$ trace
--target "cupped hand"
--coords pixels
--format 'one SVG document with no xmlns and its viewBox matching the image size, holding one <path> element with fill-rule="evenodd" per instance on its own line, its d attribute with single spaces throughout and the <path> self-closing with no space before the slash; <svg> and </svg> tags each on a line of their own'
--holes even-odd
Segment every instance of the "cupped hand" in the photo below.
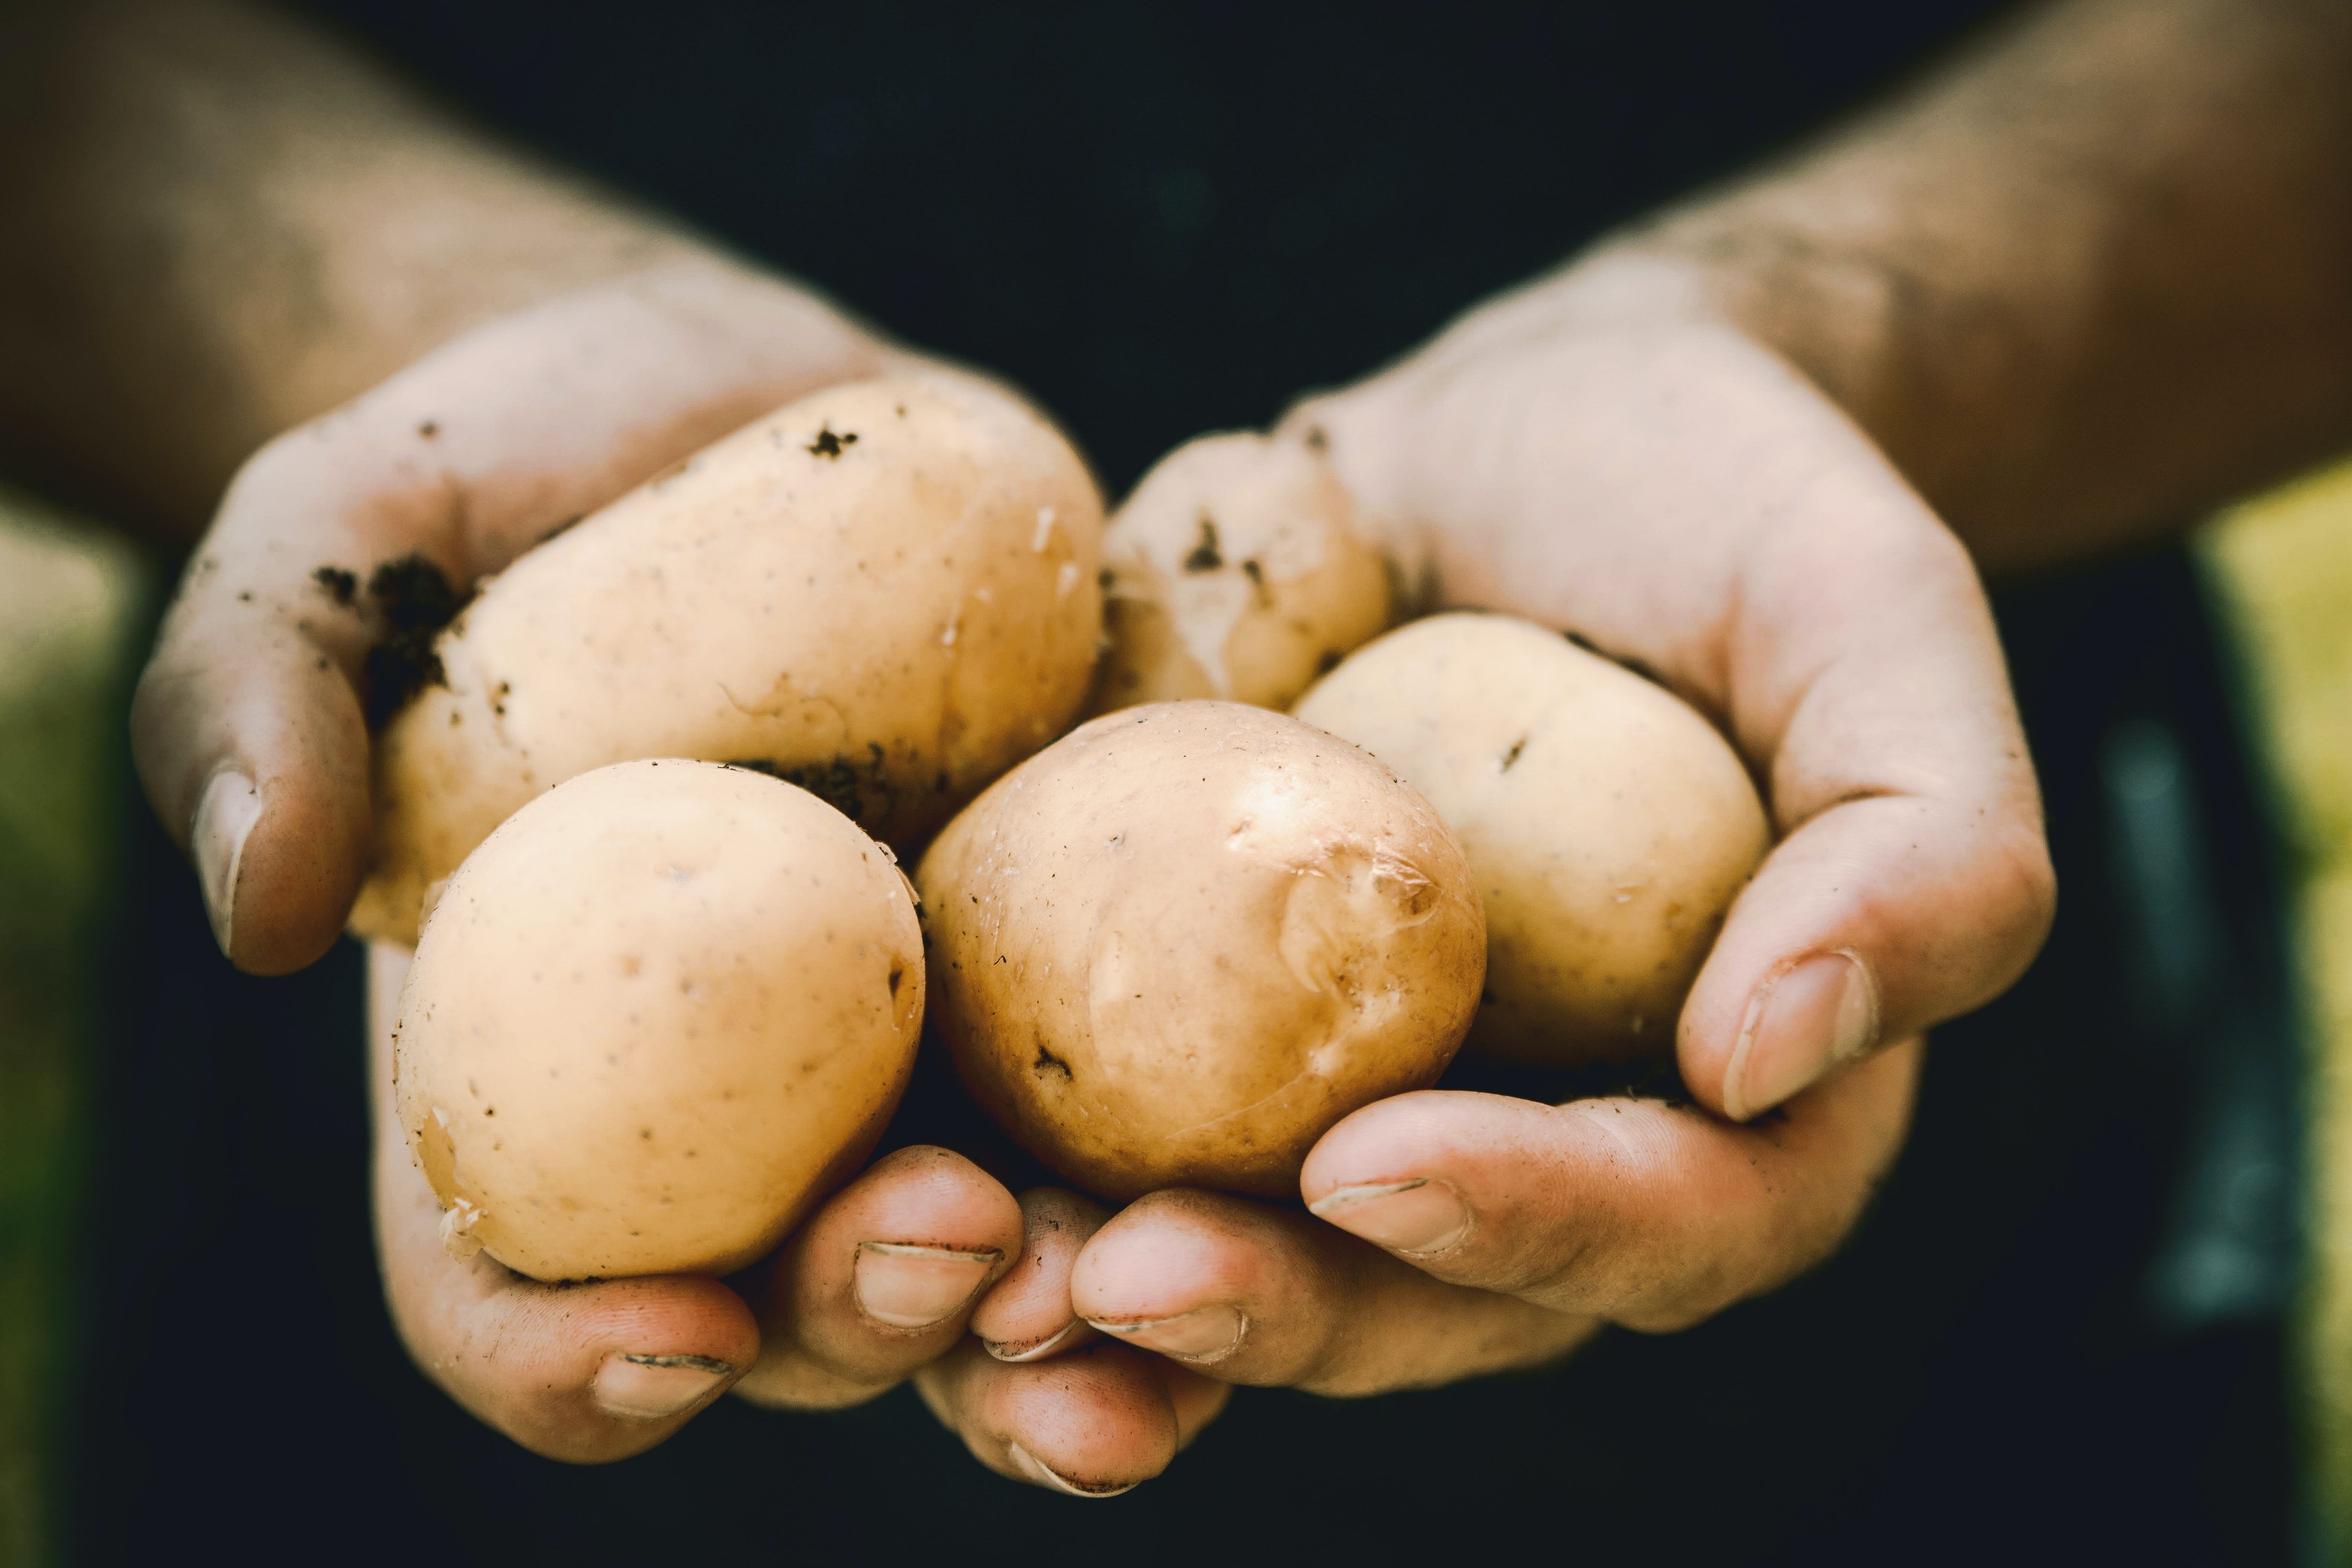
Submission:
<svg viewBox="0 0 2352 1568">
<path fill-rule="evenodd" d="M 1496 608 L 1570 631 L 1653 674 L 1715 720 L 1747 761 L 1762 789 L 1778 843 L 1731 910 L 1681 1014 L 1675 1047 L 1683 1080 L 1704 1106 L 1736 1121 L 1753 1118 L 1887 1041 L 1906 1039 L 1995 997 L 2023 972 L 2047 932 L 2055 898 L 2037 788 L 1987 601 L 1967 551 L 1855 426 L 1807 380 L 1711 310 L 1698 276 L 1664 258 L 1613 253 L 1485 306 L 1401 364 L 1356 387 L 1301 404 L 1286 425 L 1318 437 L 1344 483 L 1428 571 L 1433 605 Z"/>
<path fill-rule="evenodd" d="M 552 300 L 495 321 L 432 353 L 346 405 L 273 439 L 242 467 L 190 562 L 133 702 L 133 752 L 152 805 L 194 858 L 220 946 L 241 969 L 282 973 L 313 962 L 341 931 L 365 868 L 370 828 L 369 656 L 415 606 L 419 563 L 435 570 L 457 598 L 543 538 L 761 412 L 824 385 L 895 368 L 910 359 L 797 289 L 714 258 L 680 260 Z"/>
<path fill-rule="evenodd" d="M 1308 1215 L 1191 1190 L 1150 1194 L 1107 1222 L 1070 1266 L 1073 1310 L 1107 1336 L 1224 1381 L 1360 1394 L 1538 1363 L 1571 1351 L 1603 1324 L 1675 1330 L 1787 1281 L 1832 1252 L 1854 1225 L 1906 1137 L 1927 1027 L 1990 1000 L 2023 972 L 2046 931 L 2055 897 L 2033 777 L 1984 594 L 1965 551 L 1854 426 L 1801 375 L 1716 315 L 1691 273 L 1635 255 L 1594 261 L 1485 307 L 1391 371 L 1294 409 L 1285 429 L 1318 445 L 1402 561 L 1424 568 L 1427 605 L 1496 608 L 1571 631 L 1661 679 L 1723 727 L 1762 784 L 1778 844 L 1732 910 L 1679 1019 L 1675 1062 L 1697 1104 L 1611 1097 L 1557 1105 L 1460 1090 L 1407 1094 L 1356 1111 L 1318 1142 L 1301 1178 Z"/>
<path fill-rule="evenodd" d="M 682 261 L 547 301 L 476 330 L 337 410 L 278 437 L 244 466 L 194 557 L 138 692 L 132 738 L 151 800 L 192 851 L 221 947 L 243 969 L 271 973 L 301 967 L 335 939 L 364 869 L 369 825 L 368 653 L 397 626 L 399 578 L 426 563 L 459 595 L 541 539 L 748 419 L 827 384 L 900 368 L 913 361 L 793 288 L 715 259 Z M 394 1324 L 417 1363 L 460 1405 L 535 1452 L 583 1462 L 616 1458 L 658 1443 L 729 1387 L 769 1405 L 828 1409 L 875 1396 L 959 1345 L 982 1294 L 1025 1258 L 1023 1204 L 961 1154 L 929 1146 L 895 1150 L 822 1205 L 771 1261 L 730 1280 L 670 1276 L 554 1286 L 520 1277 L 484 1256 L 458 1262 L 441 1247 L 439 1206 L 391 1116 L 389 1030 L 406 952 L 381 946 L 371 951 L 371 1024 L 376 1087 L 374 1204 L 380 1261 Z M 1143 1390 L 1139 1446 L 1111 1467 L 1113 1486 L 1153 1472 L 1172 1453 L 1167 1373 L 1118 1352 L 1093 1385 Z M 1008 1289 L 991 1321 L 1016 1338 L 1041 1311 L 1056 1319 L 1027 1348 L 1058 1350 L 1079 1341 L 1060 1275 L 1042 1307 Z M 965 1375 L 971 1415 L 951 1423 L 1000 1460 L 1020 1445 L 1021 1423 L 997 1419 L 978 1378 Z M 1046 1431 L 1023 1450 L 1059 1455 L 1069 1446 Z"/>
</svg>

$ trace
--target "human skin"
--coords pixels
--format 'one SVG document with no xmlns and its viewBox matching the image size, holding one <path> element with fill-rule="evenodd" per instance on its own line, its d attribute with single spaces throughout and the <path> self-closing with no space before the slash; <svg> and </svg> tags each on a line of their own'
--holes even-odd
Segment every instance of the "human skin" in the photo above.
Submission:
<svg viewBox="0 0 2352 1568">
<path fill-rule="evenodd" d="M 1097 1328 L 1235 1382 L 1362 1394 L 1546 1360 L 1604 1323 L 1671 1330 L 1783 1281 L 1836 1247 L 1901 1144 L 1927 1028 L 1997 994 L 2039 945 L 2053 896 L 2032 785 L 1977 588 L 1952 540 L 1990 571 L 2061 563 L 2173 530 L 2216 501 L 2343 447 L 2352 420 L 2352 13 L 2300 0 L 2084 0 L 2027 13 L 1921 88 L 1764 174 L 1666 214 L 1470 315 L 1394 368 L 1293 414 L 1320 428 L 1359 502 L 1418 523 L 1435 559 L 1438 603 L 1486 605 L 1570 627 L 1648 667 L 1719 721 L 1764 783 L 1780 844 L 1735 907 L 1679 1021 L 1678 1065 L 1710 1117 L 1631 1099 L 1557 1106 L 1442 1090 L 1400 1097 L 1358 1111 L 1311 1152 L 1301 1184 L 1314 1218 L 1209 1194 L 1159 1193 L 1115 1215 L 1072 1263 L 1074 1305 Z M 1814 980 L 1829 952 L 1857 960 L 1873 1004 L 1859 1019 Z"/>
<path fill-rule="evenodd" d="M 707 1280 L 609 1281 L 564 1300 L 419 1247 L 398 1150 L 379 1145 L 379 1228 L 393 1309 L 414 1353 L 467 1408 L 543 1453 L 603 1459 L 656 1443 L 730 1380 L 774 1402 L 822 1407 L 867 1396 L 908 1375 L 985 1464 L 1039 1484 L 1100 1495 L 1155 1474 L 1217 1406 L 1220 1379 L 1366 1394 L 1557 1356 L 1607 1322 L 1667 1330 L 1785 1280 L 1835 1247 L 1902 1143 L 1925 1029 L 1999 993 L 2039 946 L 2053 898 L 2034 790 L 1975 569 L 2062 561 L 2156 531 L 2206 502 L 2326 450 L 2352 426 L 2351 40 L 2333 10 L 2289 0 L 2084 0 L 2030 15 L 1924 88 L 1782 168 L 1669 214 L 1474 313 L 1396 368 L 1299 408 L 1360 502 L 1410 520 L 1430 545 L 1441 602 L 1507 608 L 1642 660 L 1721 722 L 1765 782 L 1781 844 L 1734 911 L 1682 1018 L 1676 1047 L 1697 1109 L 1620 1099 L 1558 1106 L 1433 1090 L 1367 1107 L 1318 1145 L 1301 1185 L 1319 1219 L 1203 1194 L 1154 1194 L 1107 1221 L 1067 1194 L 1012 1194 L 944 1151 L 892 1155 L 819 1211 L 751 1301 Z M 257 972 L 299 967 L 334 938 L 365 841 L 365 742 L 351 686 L 365 640 L 307 615 L 312 564 L 425 550 L 463 583 L 761 406 L 905 353 L 796 289 L 450 126 L 289 23 L 226 5 L 11 12 L 8 58 L 41 89 L 11 93 L 0 206 L 37 239 L 0 258 L 0 427 L 59 474 L 185 535 L 235 470 L 143 685 L 133 736 L 152 798 L 193 851 L 230 956 Z M 1041 1258 L 1015 1297 L 977 1295 L 1024 1248 Z M 633 374 L 572 378 L 584 356 Z"/>
</svg>

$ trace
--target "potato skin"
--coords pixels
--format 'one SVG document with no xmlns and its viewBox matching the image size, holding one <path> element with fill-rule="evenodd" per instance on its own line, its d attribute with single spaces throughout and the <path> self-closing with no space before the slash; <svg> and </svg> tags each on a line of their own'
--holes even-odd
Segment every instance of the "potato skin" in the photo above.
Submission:
<svg viewBox="0 0 2352 1568">
<path fill-rule="evenodd" d="M 908 886 L 886 850 L 814 795 L 750 771 L 677 759 L 621 763 L 573 778 L 517 813 L 465 861 L 434 908 L 400 998 L 394 1091 L 400 1123 L 445 1209 L 444 1235 L 459 1252 L 477 1243 L 509 1268 L 542 1280 L 736 1269 L 763 1255 L 869 1152 L 910 1075 L 925 996 L 920 937 Z"/>
<path fill-rule="evenodd" d="M 1066 1178 L 1114 1200 L 1177 1184 L 1295 1197 L 1303 1157 L 1324 1131 L 1363 1103 L 1434 1082 L 1475 1013 L 1483 966 L 1483 921 L 1466 862 L 1428 804 L 1368 754 L 1277 713 L 1237 704 L 1192 701 L 1130 709 L 1087 723 L 996 783 L 943 831 L 918 869 L 938 1019 L 968 1088 L 1013 1136 Z"/>
<path fill-rule="evenodd" d="M 1477 877 L 1488 928 L 1487 999 L 1470 1035 L 1471 1048 L 1524 1063 L 1578 1066 L 1671 1053 L 1681 1005 L 1730 905 L 1770 846 L 1766 815 L 1739 757 L 1706 720 L 1670 692 L 1544 628 L 1506 616 L 1455 613 L 1412 623 L 1360 649 L 1297 702 L 1296 716 L 1368 749 L 1424 793 L 1456 836 Z"/>
<path fill-rule="evenodd" d="M 361 935 L 413 943 L 425 892 L 521 805 L 566 778 L 622 759 L 679 756 L 756 765 L 817 792 L 879 838 L 907 845 L 928 834 L 983 784 L 1067 726 L 1086 691 L 1098 643 L 1100 499 L 1080 459 L 1056 431 L 1011 395 L 973 377 L 909 374 L 831 387 L 757 420 L 530 552 L 488 583 L 435 645 L 445 680 L 423 689 L 379 736 L 375 758 L 376 861 L 351 921 Z"/>
<path fill-rule="evenodd" d="M 1343 655 L 1391 626 L 1400 596 L 1373 529 L 1320 454 L 1298 439 L 1230 432 L 1194 441 L 1171 454 L 1145 476 L 1104 534 L 1106 649 L 1087 709 L 1094 714 L 1137 703 L 1194 698 L 1227 699 L 1281 710 Z"/>
</svg>

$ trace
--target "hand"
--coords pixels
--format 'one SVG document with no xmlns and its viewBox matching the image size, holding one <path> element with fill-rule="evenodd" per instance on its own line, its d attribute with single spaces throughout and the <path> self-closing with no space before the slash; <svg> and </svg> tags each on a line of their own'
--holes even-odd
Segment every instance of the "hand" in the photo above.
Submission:
<svg viewBox="0 0 2352 1568">
<path fill-rule="evenodd" d="M 707 259 L 674 263 L 510 314 L 419 361 L 345 406 L 276 438 L 244 466 L 194 559 L 142 684 L 132 721 L 138 760 L 158 812 L 190 842 L 222 948 L 244 968 L 269 973 L 300 967 L 336 937 L 363 868 L 369 826 L 368 734 L 362 719 L 366 654 L 385 626 L 366 583 L 375 566 L 421 552 L 461 591 L 565 523 L 749 418 L 832 381 L 884 372 L 908 359 L 787 286 Z M 380 947 L 370 957 L 376 1096 L 375 1211 L 380 1257 L 394 1320 L 417 1363 L 467 1409 L 537 1452 L 578 1461 L 616 1458 L 659 1442 L 730 1386 L 763 1404 L 822 1409 L 873 1397 L 960 1343 L 981 1295 L 1024 1256 L 1023 1205 L 967 1159 L 935 1147 L 896 1150 L 823 1205 L 772 1261 L 730 1282 L 690 1277 L 621 1279 L 559 1289 L 518 1277 L 485 1257 L 458 1264 L 440 1247 L 438 1206 L 390 1115 L 390 1019 L 407 954 Z M 1096 1386 L 1129 1384 L 1150 1394 L 1136 1479 L 1167 1462 L 1176 1418 L 1150 1426 L 1173 1370 L 1111 1347 Z M 964 1377 L 971 1414 L 954 1424 L 1003 1458 L 980 1377 Z M 1036 1310 L 1014 1289 L 988 1321 L 1016 1335 Z M 1036 1340 L 1070 1328 L 1066 1291 L 1057 1289 Z M 1024 1451 L 1063 1454 L 1050 1432 Z"/>
<path fill-rule="evenodd" d="M 1840 1244 L 1902 1146 L 1928 1026 L 1990 999 L 2022 972 L 2047 930 L 2053 893 L 2037 795 L 1986 603 L 1965 552 L 1848 420 L 1782 362 L 1713 317 L 1687 279 L 1653 262 L 1600 261 L 1486 307 L 1394 370 L 1294 410 L 1287 428 L 1318 433 L 1341 477 L 1408 559 L 1425 559 L 1435 605 L 1494 607 L 1570 629 L 1649 669 L 1721 723 L 1765 784 L 1779 844 L 1733 909 L 1681 1016 L 1675 1049 L 1696 1107 L 1624 1098 L 1546 1104 L 1458 1090 L 1408 1094 L 1356 1111 L 1318 1142 L 1301 1179 L 1312 1216 L 1197 1191 L 1152 1194 L 1106 1223 L 1070 1266 L 1073 1310 L 1104 1333 L 1233 1383 L 1288 1384 L 1336 1395 L 1431 1384 L 1560 1356 L 1608 1322 L 1652 1331 L 1680 1328 L 1802 1273 Z"/>
<path fill-rule="evenodd" d="M 1989 609 L 1967 552 L 1847 417 L 1783 361 L 1714 315 L 1693 275 L 1646 256 L 1607 256 L 1478 310 L 1417 354 L 1359 387 L 1302 404 L 1285 423 L 1320 431 L 1341 479 L 1428 564 L 1436 605 L 1494 608 L 1571 630 L 1654 674 L 1723 727 L 1761 783 L 1778 843 L 1729 914 L 1681 1014 L 1675 1047 L 1683 1079 L 1703 1105 L 1736 1121 L 1752 1119 L 1885 1041 L 1906 1039 L 1996 996 L 2021 974 L 2045 936 L 2055 899 L 2037 790 Z"/>
<path fill-rule="evenodd" d="M 583 1463 L 621 1458 L 661 1443 L 730 1388 L 761 1405 L 804 1411 L 838 1408 L 873 1398 L 925 1368 L 922 1393 L 938 1416 L 1000 1473 L 1084 1495 L 1110 1495 L 1157 1473 L 1225 1401 L 1223 1385 L 1114 1344 L 1098 1344 L 1069 1310 L 1068 1266 L 1106 1214 L 1097 1204 L 1052 1188 L 1014 1196 L 965 1157 L 932 1145 L 896 1149 L 822 1205 L 772 1258 L 730 1280 L 672 1275 L 554 1286 L 515 1274 L 484 1253 L 460 1262 L 443 1247 L 440 1207 L 395 1119 L 392 1089 L 393 1029 L 409 952 L 378 943 L 368 953 L 374 1207 L 378 1253 L 392 1319 L 413 1360 L 475 1416 L 539 1454 Z"/>
<path fill-rule="evenodd" d="M 1696 1108 L 1639 1099 L 1591 1099 L 1556 1107 L 1494 1095 L 1439 1090 L 1400 1096 L 1355 1112 L 1317 1144 L 1301 1182 L 1313 1216 L 1206 1192 L 1150 1194 L 1117 1215 L 1091 1239 L 1072 1268 L 1072 1307 L 1100 1331 L 1232 1383 L 1295 1386 L 1327 1394 L 1365 1394 L 1539 1364 L 1573 1351 L 1607 1322 L 1654 1332 L 1680 1329 L 1801 1274 L 1837 1247 L 1900 1148 L 1907 1126 L 1922 1050 L 1911 1041 L 1837 1074 L 1754 1126 L 1730 1124 Z"/>
<path fill-rule="evenodd" d="M 420 555 L 461 595 L 537 542 L 680 458 L 772 407 L 832 383 L 879 373 L 910 360 L 791 287 L 709 258 L 674 262 L 503 316 L 425 357 L 341 407 L 274 438 L 242 467 L 189 564 L 132 705 L 133 752 L 154 809 L 194 858 L 220 946 L 242 969 L 277 974 L 311 963 L 341 931 L 364 869 L 371 823 L 365 664 L 395 607 L 373 585 L 376 570 Z"/>
</svg>

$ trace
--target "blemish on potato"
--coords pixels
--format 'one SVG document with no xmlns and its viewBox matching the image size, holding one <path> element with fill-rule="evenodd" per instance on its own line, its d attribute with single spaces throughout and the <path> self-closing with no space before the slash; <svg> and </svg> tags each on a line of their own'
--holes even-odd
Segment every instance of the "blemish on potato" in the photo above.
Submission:
<svg viewBox="0 0 2352 1568">
<path fill-rule="evenodd" d="M 1182 562 L 1184 572 L 1196 574 L 1219 570 L 1224 563 L 1219 549 L 1216 527 L 1213 518 L 1203 510 L 1199 519 L 1199 542 Z"/>
<path fill-rule="evenodd" d="M 353 605 L 359 584 L 357 574 L 350 570 L 331 565 L 320 565 L 312 574 L 313 580 L 331 595 L 338 605 L 348 607 Z"/>
<path fill-rule="evenodd" d="M 1241 562 L 1241 569 L 1252 586 L 1254 601 L 1261 608 L 1272 607 L 1274 601 L 1262 564 L 1254 557 Z"/>
<path fill-rule="evenodd" d="M 859 439 L 855 432 L 832 433 L 828 422 L 822 425 L 820 430 L 805 449 L 814 456 L 828 459 L 838 459 L 845 448 Z"/>
</svg>

